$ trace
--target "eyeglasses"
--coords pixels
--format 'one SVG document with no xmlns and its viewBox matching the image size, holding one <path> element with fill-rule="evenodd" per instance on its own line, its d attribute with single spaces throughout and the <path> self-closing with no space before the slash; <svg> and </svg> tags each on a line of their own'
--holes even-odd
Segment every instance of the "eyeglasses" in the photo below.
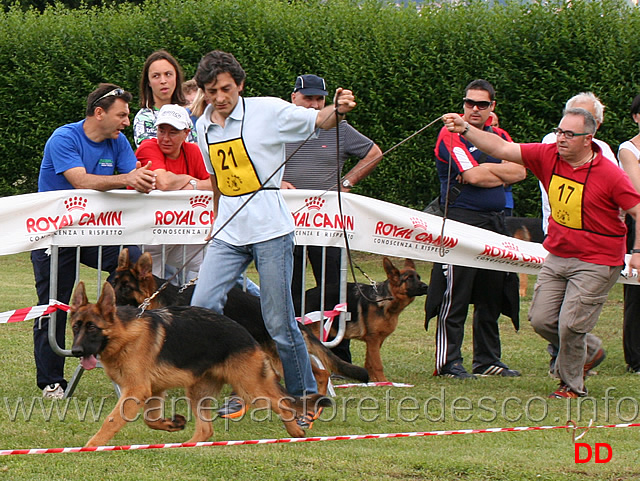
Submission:
<svg viewBox="0 0 640 481">
<path fill-rule="evenodd" d="M 491 101 L 475 101 L 471 99 L 467 98 L 463 98 L 464 103 L 467 108 L 472 109 L 476 107 L 480 110 L 485 110 L 490 107 L 493 102 Z"/>
<path fill-rule="evenodd" d="M 116 88 L 103 95 L 94 101 L 91 105 L 92 107 L 102 100 L 110 96 L 118 96 L 118 97 L 124 94 L 126 92 L 121 88 Z"/>
<path fill-rule="evenodd" d="M 576 133 L 570 130 L 564 130 L 560 128 L 556 128 L 552 131 L 558 136 L 562 134 L 564 135 L 566 139 L 571 140 L 575 136 L 579 136 L 592 135 L 589 133 Z"/>
</svg>

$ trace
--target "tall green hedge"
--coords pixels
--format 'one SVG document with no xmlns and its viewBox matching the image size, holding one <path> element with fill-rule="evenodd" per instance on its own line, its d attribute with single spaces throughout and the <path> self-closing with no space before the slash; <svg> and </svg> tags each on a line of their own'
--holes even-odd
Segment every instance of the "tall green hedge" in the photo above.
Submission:
<svg viewBox="0 0 640 481">
<path fill-rule="evenodd" d="M 165 48 L 176 56 L 190 78 L 204 52 L 220 48 L 235 54 L 248 73 L 246 94 L 288 98 L 296 75 L 311 72 L 325 77 L 331 88 L 342 86 L 354 89 L 359 105 L 349 120 L 385 151 L 445 112 L 460 110 L 464 86 L 474 78 L 484 78 L 495 84 L 501 123 L 516 141 L 538 141 L 558 123 L 565 100 L 579 91 L 593 90 L 608 107 L 599 137 L 615 147 L 638 132 L 628 115 L 629 102 L 640 90 L 638 83 L 640 48 L 640 14 L 623 0 L 540 4 L 489 5 L 479 1 L 445 7 L 400 8 L 376 1 L 324 0 L 299 1 L 267 0 L 150 0 L 140 5 L 129 4 L 69 10 L 61 5 L 25 12 L 16 7 L 0 15 L 0 148 L 4 158 L 0 165 L 0 196 L 35 191 L 44 143 L 57 126 L 83 118 L 86 95 L 102 80 L 119 84 L 135 93 L 132 114 L 137 110 L 137 87 L 144 58 L 155 49 Z M 440 122 L 393 151 L 357 189 L 360 193 L 403 205 L 421 208 L 436 194 L 438 184 L 432 151 Z M 537 215 L 539 207 L 537 182 L 532 177 L 515 186 L 516 208 L 519 215 Z"/>
</svg>

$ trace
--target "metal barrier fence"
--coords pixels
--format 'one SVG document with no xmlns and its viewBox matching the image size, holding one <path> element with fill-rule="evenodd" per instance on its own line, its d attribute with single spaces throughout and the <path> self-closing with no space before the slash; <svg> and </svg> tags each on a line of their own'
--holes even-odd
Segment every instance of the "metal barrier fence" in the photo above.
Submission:
<svg viewBox="0 0 640 481">
<path fill-rule="evenodd" d="M 56 320 L 57 312 L 53 311 L 49 316 L 48 329 L 48 339 L 53 352 L 60 356 L 67 357 L 73 357 L 71 350 L 59 345 L 57 341 L 57 325 Z M 51 249 L 50 276 L 50 299 L 57 299 L 59 246 L 53 245 Z M 340 303 L 346 303 L 347 269 L 346 249 L 341 249 L 340 282 Z M 347 312 L 341 312 L 338 319 L 338 332 L 334 339 L 323 343 L 329 348 L 337 346 L 343 339 L 346 328 Z M 320 287 L 321 291 L 321 300 L 320 311 L 324 312 L 327 308 L 331 309 L 335 306 L 325 306 L 325 291 L 326 247 L 322 245 L 322 270 Z M 82 366 L 78 365 L 68 384 L 64 397 L 71 397 L 77 386 L 85 370 Z M 100 297 L 102 286 L 102 245 L 98 249 L 98 263 L 96 271 L 97 279 L 97 291 L 96 298 Z M 301 313 L 305 314 L 306 268 L 306 262 L 304 262 L 302 272 L 302 290 Z M 80 280 L 80 258 L 81 246 L 76 246 L 75 275 L 74 285 Z M 182 284 L 188 281 L 183 269 L 178 278 Z M 165 251 L 163 245 L 162 254 L 162 273 L 164 276 Z M 118 385 L 114 383 L 114 387 L 118 398 L 121 393 Z M 307 253 L 307 246 L 303 246 L 303 258 L 306 259 Z M 324 321 L 318 330 L 321 334 L 324 329 Z M 187 259 L 183 249 L 183 260 Z M 97 367 L 101 367 L 99 361 Z M 318 363 L 317 359 L 313 361 Z"/>
</svg>

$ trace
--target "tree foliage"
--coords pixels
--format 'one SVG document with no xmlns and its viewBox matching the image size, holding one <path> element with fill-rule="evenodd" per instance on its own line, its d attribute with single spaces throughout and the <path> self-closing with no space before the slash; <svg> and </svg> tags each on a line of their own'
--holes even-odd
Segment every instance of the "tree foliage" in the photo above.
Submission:
<svg viewBox="0 0 640 481">
<path fill-rule="evenodd" d="M 145 0 L 0 0 L 0 4 L 3 8 L 2 9 L 6 11 L 12 8 L 16 8 L 24 10 L 34 9 L 40 12 L 44 11 L 46 8 L 58 4 L 67 8 L 74 9 L 93 7 L 99 7 L 124 3 L 139 4 L 143 3 Z"/>
<path fill-rule="evenodd" d="M 179 59 L 187 78 L 193 75 L 201 55 L 216 48 L 234 53 L 247 72 L 246 94 L 288 98 L 296 75 L 312 72 L 325 77 L 331 89 L 340 86 L 354 90 L 359 105 L 348 120 L 386 151 L 445 112 L 460 110 L 464 86 L 474 78 L 486 78 L 497 89 L 497 114 L 516 142 L 538 141 L 558 123 L 565 100 L 581 91 L 593 90 L 607 106 L 605 122 L 598 136 L 615 147 L 636 133 L 628 112 L 630 101 L 638 93 L 639 13 L 622 0 L 542 4 L 511 3 L 491 6 L 481 0 L 450 6 L 397 7 L 376 1 L 321 0 L 149 0 L 142 4 L 126 3 L 93 6 L 87 2 L 72 10 L 61 4 L 23 10 L 17 3 L 0 16 L 0 116 L 3 120 L 0 148 L 6 156 L 0 166 L 0 196 L 36 191 L 39 166 L 45 141 L 57 126 L 83 118 L 87 94 L 100 82 L 116 83 L 133 92 L 132 116 L 137 109 L 137 87 L 143 63 L 150 52 L 163 47 Z M 358 185 L 355 192 L 420 209 L 436 195 L 438 185 L 433 150 L 440 123 L 434 125 L 388 154 L 371 176 Z M 531 177 L 514 187 L 518 215 L 537 215 L 540 209 L 537 182 Z"/>
</svg>

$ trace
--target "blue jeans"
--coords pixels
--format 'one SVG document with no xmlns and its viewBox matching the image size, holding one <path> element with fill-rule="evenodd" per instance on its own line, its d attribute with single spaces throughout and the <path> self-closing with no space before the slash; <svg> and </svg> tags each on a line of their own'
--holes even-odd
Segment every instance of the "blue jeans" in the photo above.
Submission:
<svg viewBox="0 0 640 481">
<path fill-rule="evenodd" d="M 248 277 L 241 273 L 236 283 L 239 288 L 253 295 L 253 296 L 260 297 L 260 290 L 259 286 Z M 165 263 L 165 278 L 168 279 L 176 273 L 178 269 L 171 265 Z M 186 281 L 187 282 L 194 278 L 198 278 L 199 276 L 198 272 L 188 271 L 187 270 Z M 181 286 L 177 279 L 173 279 L 172 283 L 177 286 Z"/>
<path fill-rule="evenodd" d="M 211 241 L 200 269 L 199 278 L 190 304 L 211 309 L 222 314 L 228 291 L 235 285 L 240 274 L 245 271 L 250 262 L 254 259 L 260 280 L 260 293 L 262 313 L 267 330 L 275 342 L 283 366 L 286 389 L 294 396 L 317 393 L 317 386 L 312 373 L 309 357 L 304 340 L 295 320 L 291 291 L 291 284 L 293 264 L 293 233 L 255 244 L 235 246 L 216 239 Z"/>
</svg>

